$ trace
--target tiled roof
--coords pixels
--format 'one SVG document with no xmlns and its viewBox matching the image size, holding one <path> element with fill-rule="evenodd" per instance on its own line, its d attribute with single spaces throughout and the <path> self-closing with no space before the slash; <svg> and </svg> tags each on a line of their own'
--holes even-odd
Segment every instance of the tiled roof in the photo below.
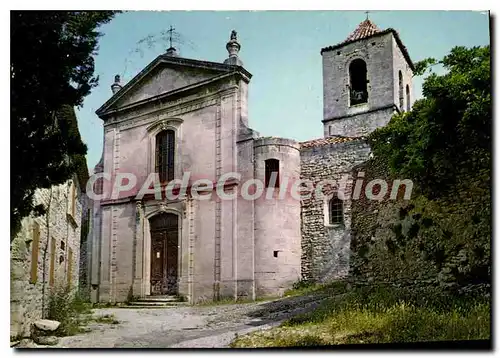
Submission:
<svg viewBox="0 0 500 358">
<path fill-rule="evenodd" d="M 362 140 L 365 138 L 361 137 L 347 137 L 331 136 L 333 137 L 320 138 L 303 142 L 300 143 L 300 147 L 303 148 L 309 148 L 326 145 L 331 144 L 335 144 L 354 141 L 358 140 Z"/>
<path fill-rule="evenodd" d="M 340 48 L 348 44 L 355 42 L 359 40 L 390 33 L 393 33 L 396 41 L 409 65 L 412 70 L 414 70 L 414 65 L 410 57 L 406 48 L 403 44 L 396 30 L 390 28 L 383 30 L 379 29 L 374 23 L 367 19 L 360 23 L 356 29 L 342 42 L 336 45 L 326 47 L 321 49 L 321 55 L 325 52 L 335 50 Z"/>
<path fill-rule="evenodd" d="M 364 20 L 366 21 L 361 22 L 355 30 L 348 36 L 346 40 L 343 41 L 343 43 L 356 41 L 364 38 L 369 37 L 377 33 L 381 32 L 381 30 L 372 22 L 368 19 Z"/>
</svg>

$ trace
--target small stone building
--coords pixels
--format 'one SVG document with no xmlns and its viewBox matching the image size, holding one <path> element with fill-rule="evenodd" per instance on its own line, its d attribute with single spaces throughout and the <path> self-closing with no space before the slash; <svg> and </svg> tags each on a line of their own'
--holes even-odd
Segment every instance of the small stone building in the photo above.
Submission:
<svg viewBox="0 0 500 358">
<path fill-rule="evenodd" d="M 86 226 L 88 222 L 87 196 L 85 195 L 85 186 L 88 180 L 88 170 L 83 157 L 81 168 L 66 183 L 54 186 L 48 189 L 37 189 L 34 195 L 34 201 L 35 205 L 43 204 L 48 210 L 44 215 L 36 217 L 30 216 L 23 219 L 19 233 L 11 243 L 11 292 L 10 299 L 11 325 L 10 333 L 11 337 L 29 336 L 31 323 L 46 316 L 50 294 L 52 290 L 68 287 L 76 292 L 79 285 L 80 247 L 82 236 L 86 236 Z"/>
<path fill-rule="evenodd" d="M 388 123 L 392 114 L 411 108 L 411 80 L 413 65 L 396 31 L 379 29 L 367 19 L 341 44 L 322 49 L 324 101 L 324 138 L 299 143 L 286 138 L 262 137 L 250 127 L 247 113 L 248 89 L 252 76 L 243 66 L 239 53 L 241 47 L 234 30 L 226 47 L 230 56 L 222 63 L 181 58 L 173 47 L 159 56 L 124 86 L 117 75 L 112 88 L 113 95 L 96 113 L 104 122 L 104 142 L 102 159 L 93 172 L 100 177 L 94 184 L 95 192 L 104 196 L 94 201 L 89 272 L 92 300 L 103 302 L 122 302 L 133 297 L 170 294 L 186 296 L 191 303 L 225 297 L 254 299 L 266 295 L 279 295 L 299 279 L 329 280 L 347 275 L 349 263 L 350 195 L 353 177 L 345 184 L 347 197 L 339 201 L 333 186 L 328 198 L 295 199 L 287 193 L 300 178 L 316 183 L 322 180 L 338 180 L 368 158 L 370 150 L 363 138 L 373 130 Z M 185 173 L 191 173 L 186 187 L 191 188 L 197 179 L 205 180 L 204 195 L 209 200 L 201 200 L 190 192 L 177 198 L 157 196 L 150 191 L 145 195 L 139 195 L 144 185 L 150 190 L 151 173 L 157 173 L 161 189 L 182 180 Z M 240 195 L 256 180 L 262 181 L 266 194 L 250 201 Z M 133 184 L 113 197 L 113 182 L 133 173 Z M 220 187 L 212 185 L 228 173 L 238 173 Z M 219 189 L 232 196 L 232 200 L 220 200 Z"/>
</svg>

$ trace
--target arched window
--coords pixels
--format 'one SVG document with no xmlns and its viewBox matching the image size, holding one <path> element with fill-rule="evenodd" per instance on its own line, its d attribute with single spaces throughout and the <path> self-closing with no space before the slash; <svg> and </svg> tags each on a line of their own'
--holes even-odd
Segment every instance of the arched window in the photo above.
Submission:
<svg viewBox="0 0 500 358">
<path fill-rule="evenodd" d="M 401 111 L 405 110 L 404 109 L 404 100 L 403 83 L 403 78 L 402 73 L 403 72 L 399 71 L 399 106 Z"/>
<path fill-rule="evenodd" d="M 279 160 L 275 159 L 269 159 L 265 160 L 265 187 L 273 187 L 278 188 L 279 186 Z M 273 179 L 271 175 L 275 172 L 276 178 L 273 183 L 272 179 Z"/>
<path fill-rule="evenodd" d="M 343 201 L 341 200 L 336 196 L 335 196 L 330 200 L 329 205 L 329 224 L 334 225 L 339 225 L 343 224 Z"/>
<path fill-rule="evenodd" d="M 170 181 L 174 179 L 174 163 L 175 141 L 175 132 L 172 130 L 164 130 L 156 135 L 156 165 L 155 172 L 159 174 L 159 178 L 162 183 Z"/>
<path fill-rule="evenodd" d="M 351 106 L 364 103 L 367 103 L 368 98 L 367 83 L 367 69 L 366 64 L 362 59 L 357 59 L 352 61 L 349 67 L 350 85 L 350 104 Z"/>
<path fill-rule="evenodd" d="M 407 111 L 410 111 L 410 92 L 409 85 L 406 85 L 406 105 Z"/>
</svg>

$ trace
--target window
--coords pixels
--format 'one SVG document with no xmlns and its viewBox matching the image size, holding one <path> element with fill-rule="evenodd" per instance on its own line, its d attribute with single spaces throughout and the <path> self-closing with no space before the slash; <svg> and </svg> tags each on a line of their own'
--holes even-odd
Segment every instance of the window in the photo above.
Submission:
<svg viewBox="0 0 500 358">
<path fill-rule="evenodd" d="M 156 168 L 155 172 L 159 174 L 159 178 L 162 183 L 170 181 L 174 179 L 174 162 L 175 140 L 175 132 L 172 130 L 166 130 L 157 134 L 156 139 Z"/>
<path fill-rule="evenodd" d="M 74 219 L 75 217 L 76 219 L 76 186 L 74 182 L 71 183 L 70 193 L 71 197 L 70 196 L 71 204 L 71 212 L 70 212 Z"/>
<path fill-rule="evenodd" d="M 98 178 L 94 184 L 95 192 L 95 194 L 100 195 L 103 193 L 103 178 Z"/>
<path fill-rule="evenodd" d="M 30 282 L 33 284 L 37 282 L 37 277 L 39 248 L 40 232 L 40 228 L 38 223 L 34 222 L 33 229 L 33 237 L 31 257 L 31 261 Z"/>
<path fill-rule="evenodd" d="M 265 187 L 273 187 L 278 188 L 279 186 L 279 160 L 275 159 L 269 159 L 265 160 Z M 273 173 L 275 173 L 274 175 L 273 177 Z"/>
<path fill-rule="evenodd" d="M 399 107 L 402 112 L 404 109 L 404 102 L 403 85 L 403 78 L 402 73 L 403 72 L 399 71 Z"/>
<path fill-rule="evenodd" d="M 337 197 L 334 197 L 330 200 L 329 205 L 329 224 L 334 225 L 339 225 L 343 224 L 343 201 L 341 200 Z"/>
<path fill-rule="evenodd" d="M 49 286 L 52 287 L 54 286 L 55 276 L 55 267 L 56 241 L 52 236 L 51 240 L 50 255 L 50 259 L 49 278 Z"/>
<path fill-rule="evenodd" d="M 350 104 L 351 106 L 364 103 L 367 103 L 368 99 L 367 82 L 368 84 L 367 75 L 367 69 L 366 64 L 362 59 L 357 59 L 352 61 L 349 67 L 350 87 L 350 94 L 349 92 Z"/>
<path fill-rule="evenodd" d="M 61 241 L 60 246 L 61 250 L 64 251 L 65 249 L 65 245 L 64 241 Z"/>
<path fill-rule="evenodd" d="M 410 111 L 410 92 L 409 85 L 406 85 L 406 105 L 407 111 Z"/>
<path fill-rule="evenodd" d="M 72 268 L 73 262 L 73 253 L 71 248 L 69 248 L 68 255 L 68 259 L 67 278 L 67 284 L 69 288 L 71 286 L 72 276 L 72 272 L 73 266 Z"/>
</svg>

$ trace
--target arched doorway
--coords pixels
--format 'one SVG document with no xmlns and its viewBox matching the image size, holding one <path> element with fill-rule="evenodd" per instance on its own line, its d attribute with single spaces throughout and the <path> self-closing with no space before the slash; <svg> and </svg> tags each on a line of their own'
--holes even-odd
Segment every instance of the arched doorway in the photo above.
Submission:
<svg viewBox="0 0 500 358">
<path fill-rule="evenodd" d="M 170 213 L 164 213 L 153 216 L 150 220 L 151 242 L 151 295 L 163 295 L 165 294 L 174 295 L 178 294 L 178 216 Z"/>
</svg>

